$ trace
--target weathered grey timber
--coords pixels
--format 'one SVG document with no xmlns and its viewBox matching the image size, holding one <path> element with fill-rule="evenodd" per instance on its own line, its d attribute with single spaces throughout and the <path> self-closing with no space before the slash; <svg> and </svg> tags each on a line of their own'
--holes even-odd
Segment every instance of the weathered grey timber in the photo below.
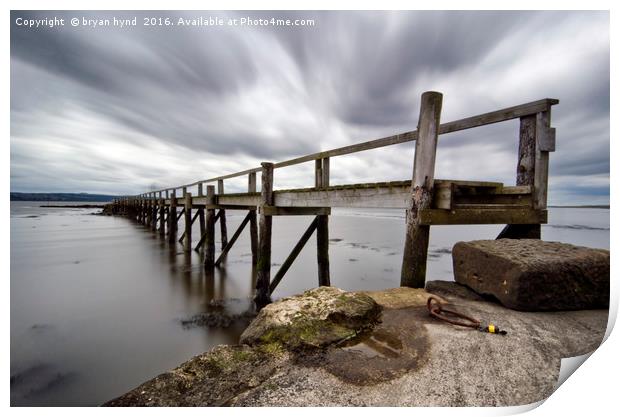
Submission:
<svg viewBox="0 0 620 417">
<path fill-rule="evenodd" d="M 112 213 L 124 213 L 142 223 L 156 227 L 157 217 L 155 194 L 165 192 L 164 213 L 168 210 L 167 224 L 171 244 L 176 236 L 178 219 L 185 214 L 185 232 L 181 239 L 186 251 L 191 243 L 191 224 L 198 218 L 200 222 L 201 237 L 195 249 L 205 246 L 205 267 L 215 266 L 214 225 L 219 220 L 223 248 L 216 264 L 221 265 L 243 228 L 236 231 L 232 242 L 227 242 L 226 210 L 249 210 L 243 226 L 249 223 L 253 265 L 258 275 L 256 298 L 264 305 L 287 268 L 281 268 L 274 282 L 270 282 L 271 224 L 273 216 L 296 215 L 316 216 L 318 285 L 330 285 L 329 256 L 329 216 L 333 207 L 354 208 L 397 208 L 406 210 L 406 235 L 401 274 L 401 285 L 419 287 L 425 283 L 426 259 L 430 226 L 462 224 L 507 224 L 499 237 L 520 238 L 540 238 L 540 225 L 547 222 L 547 201 L 549 153 L 555 150 L 555 130 L 550 126 L 551 107 L 560 101 L 548 98 L 440 124 L 442 94 L 435 91 L 422 94 L 418 129 L 364 142 L 315 153 L 174 187 L 120 199 L 113 204 Z M 500 182 L 433 179 L 437 144 L 440 135 L 506 121 L 520 119 L 516 185 L 505 185 Z M 355 184 L 330 184 L 330 167 L 333 158 L 416 140 L 412 180 Z M 314 161 L 314 187 L 293 189 L 273 189 L 274 170 Z M 247 192 L 225 193 L 225 180 L 247 175 Z M 217 194 L 203 195 L 203 186 L 210 183 L 217 183 Z M 259 194 L 256 184 L 258 172 L 266 174 Z M 188 196 L 188 188 L 198 186 L 198 195 Z M 161 205 L 159 211 L 160 233 L 163 233 Z M 176 189 L 183 189 L 183 199 L 176 198 Z M 175 208 L 179 205 L 184 206 L 179 214 Z M 296 255 L 294 250 L 289 257 L 292 261 Z M 191 210 L 197 210 L 196 216 L 191 217 Z"/>
<path fill-rule="evenodd" d="M 214 267 L 215 257 L 215 210 L 210 208 L 206 210 L 206 221 L 204 247 L 205 247 L 204 254 L 204 266 L 211 269 Z M 215 187 L 210 185 L 207 188 L 206 199 L 208 204 L 215 204 Z"/>
<path fill-rule="evenodd" d="M 272 217 L 264 214 L 264 210 L 259 216 L 258 262 L 256 267 L 257 273 L 257 277 L 255 303 L 260 309 L 271 301 L 269 290 L 270 282 L 271 254 L 272 224 Z M 261 187 L 261 208 L 273 205 L 273 174 L 274 164 L 269 162 L 262 162 Z"/>
<path fill-rule="evenodd" d="M 165 224 L 166 208 L 162 194 L 163 193 L 159 192 L 159 198 L 158 202 L 159 206 L 159 233 L 161 237 L 165 236 Z"/>
<path fill-rule="evenodd" d="M 192 215 L 192 196 L 190 192 L 185 191 L 184 200 L 185 198 L 184 215 L 184 232 L 183 236 L 184 238 L 183 243 L 184 251 L 187 252 L 191 251 L 192 235 L 192 226 L 193 222 Z"/>
<path fill-rule="evenodd" d="M 221 208 L 220 210 L 219 221 L 220 225 L 221 245 L 222 250 L 227 246 L 228 242 L 226 219 L 225 209 Z M 219 179 L 217 183 L 217 195 L 224 195 L 224 180 Z"/>
<path fill-rule="evenodd" d="M 608 250 L 594 249 L 556 242 L 547 242 L 536 239 L 501 239 L 458 242 L 453 249 L 453 259 L 455 280 L 459 283 L 466 285 L 478 293 L 494 297 L 508 308 L 524 311 L 548 311 L 605 308 L 609 307 L 610 275 L 610 255 Z"/>
<path fill-rule="evenodd" d="M 200 233 L 201 239 L 205 232 L 205 217 L 204 208 L 200 207 L 199 207 L 197 211 L 198 211 L 200 229 Z M 199 184 L 198 185 L 198 196 L 201 197 L 204 195 L 203 192 L 203 184 L 201 183 Z"/>
<path fill-rule="evenodd" d="M 250 239 L 252 258 L 252 265 L 256 265 L 258 261 L 258 233 L 257 216 L 256 211 L 251 211 L 247 214 L 250 216 Z M 256 193 L 256 172 L 248 173 L 248 193 Z"/>
<path fill-rule="evenodd" d="M 328 213 L 320 214 L 316 216 L 317 250 L 318 280 L 318 286 L 330 286 L 329 251 L 329 211 Z M 330 171 L 329 158 L 324 158 L 320 160 L 316 160 L 315 188 L 319 189 L 326 189 L 329 185 L 329 179 Z M 331 208 L 327 207 L 328 211 Z"/>
<path fill-rule="evenodd" d="M 177 207 L 176 190 L 172 190 L 170 203 L 169 207 L 168 222 L 168 234 L 169 232 L 168 240 L 170 244 L 176 243 L 177 227 Z"/>
<path fill-rule="evenodd" d="M 436 92 L 427 92 L 422 95 L 418 128 L 418 138 L 416 145 L 411 193 L 406 212 L 406 233 L 401 275 L 401 286 L 423 288 L 425 283 L 427 254 L 429 239 L 430 227 L 422 223 L 421 216 L 421 211 L 431 207 L 434 179 L 434 173 L 436 150 L 443 95 Z"/>
</svg>

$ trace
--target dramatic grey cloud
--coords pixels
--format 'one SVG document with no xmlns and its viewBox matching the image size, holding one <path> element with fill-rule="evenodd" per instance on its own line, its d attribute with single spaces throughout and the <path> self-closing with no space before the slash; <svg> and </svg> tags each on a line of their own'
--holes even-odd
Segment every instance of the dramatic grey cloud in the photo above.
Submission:
<svg viewBox="0 0 620 417">
<path fill-rule="evenodd" d="M 553 110 L 552 123 L 557 129 L 557 151 L 551 155 L 550 200 L 552 204 L 609 203 L 609 14 L 600 12 L 261 12 L 11 12 L 11 191 L 75 191 L 137 194 L 152 187 L 173 186 L 257 166 L 263 160 L 275 161 L 415 129 L 421 92 L 432 90 L 444 92 L 443 122 L 547 97 L 562 100 Z M 512 185 L 515 176 L 518 122 L 513 121 L 440 137 L 436 173 L 439 178 L 498 180 Z M 413 143 L 333 159 L 332 183 L 407 179 L 412 173 Z M 199 17 L 315 19 L 313 27 L 216 27 L 142 26 L 143 17 L 195 18 Z M 312 163 L 276 171 L 276 187 L 308 186 L 313 183 Z M 135 18 L 138 27 L 70 27 L 69 19 Z M 16 18 L 38 19 L 54 17 L 65 18 L 65 27 L 28 28 L 16 25 Z M 244 178 L 226 184 L 229 190 L 242 189 Z"/>
</svg>

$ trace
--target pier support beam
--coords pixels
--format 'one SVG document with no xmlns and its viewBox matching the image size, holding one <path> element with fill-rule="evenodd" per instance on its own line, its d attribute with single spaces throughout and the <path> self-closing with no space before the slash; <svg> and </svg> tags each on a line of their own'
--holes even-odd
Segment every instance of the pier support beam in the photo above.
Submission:
<svg viewBox="0 0 620 417">
<path fill-rule="evenodd" d="M 159 207 L 158 206 L 158 200 L 155 193 L 152 193 L 151 208 L 152 215 L 151 222 L 151 230 L 156 232 L 157 228 L 157 223 Z"/>
<path fill-rule="evenodd" d="M 200 229 L 200 236 L 202 237 L 205 233 L 205 212 L 204 208 L 200 207 L 199 209 L 198 207 L 198 218 Z M 198 194 L 199 198 L 204 196 L 203 187 L 203 183 L 199 183 L 198 186 Z"/>
<path fill-rule="evenodd" d="M 260 309 L 271 302 L 270 293 L 271 244 L 272 236 L 272 216 L 268 216 L 264 214 L 264 209 L 259 216 L 259 237 L 258 252 L 257 273 L 256 294 L 254 300 L 258 309 Z M 263 162 L 261 180 L 262 184 L 261 191 L 261 207 L 273 205 L 274 200 L 273 195 L 273 175 L 274 163 Z"/>
<path fill-rule="evenodd" d="M 420 288 L 424 288 L 425 282 L 427 255 L 429 240 L 430 226 L 421 224 L 420 211 L 431 207 L 432 199 L 436 150 L 442 103 L 442 94 L 437 92 L 426 92 L 422 95 L 418 128 L 418 138 L 416 142 L 413 175 L 411 189 L 411 197 L 408 202 L 408 208 L 406 212 L 406 233 L 401 275 L 401 286 Z"/>
<path fill-rule="evenodd" d="M 192 196 L 190 192 L 185 192 L 184 207 L 185 205 L 184 214 L 184 239 L 183 243 L 184 251 L 187 252 L 191 251 L 192 235 Z"/>
<path fill-rule="evenodd" d="M 533 115 L 520 118 L 519 143 L 516 184 L 518 186 L 531 186 L 534 191 L 536 156 L 536 115 Z M 516 239 L 541 239 L 541 224 L 519 225 L 507 224 L 497 237 L 497 239 L 505 238 Z"/>
<path fill-rule="evenodd" d="M 159 234 L 161 237 L 165 236 L 165 214 L 166 210 L 165 205 L 165 201 L 162 196 L 162 194 L 160 191 L 159 196 Z"/>
<path fill-rule="evenodd" d="M 176 190 L 172 190 L 170 198 L 169 212 L 168 217 L 168 239 L 170 244 L 176 244 L 177 226 L 177 207 Z"/>
<path fill-rule="evenodd" d="M 317 234 L 317 254 L 318 276 L 318 286 L 330 286 L 329 248 L 329 215 L 318 215 L 316 224 Z M 315 187 L 318 189 L 324 189 L 329 187 L 329 158 L 315 160 Z"/>
<path fill-rule="evenodd" d="M 222 250 L 227 246 L 228 242 L 227 230 L 226 219 L 226 214 L 224 209 L 220 209 L 219 212 L 220 231 L 221 239 L 221 248 Z M 217 183 L 217 194 L 220 195 L 224 194 L 224 181 L 220 179 Z"/>
<path fill-rule="evenodd" d="M 252 265 L 256 267 L 258 260 L 258 238 L 257 215 L 256 210 L 249 212 L 250 220 L 250 239 L 252 258 Z M 256 193 L 256 172 L 251 172 L 253 173 L 248 174 L 248 193 Z"/>
<path fill-rule="evenodd" d="M 215 256 L 215 209 L 206 209 L 206 222 L 205 239 L 204 243 L 205 249 L 204 263 L 205 267 L 211 270 L 214 268 Z M 215 187 L 211 185 L 207 185 L 206 202 L 207 205 L 215 205 Z"/>
</svg>

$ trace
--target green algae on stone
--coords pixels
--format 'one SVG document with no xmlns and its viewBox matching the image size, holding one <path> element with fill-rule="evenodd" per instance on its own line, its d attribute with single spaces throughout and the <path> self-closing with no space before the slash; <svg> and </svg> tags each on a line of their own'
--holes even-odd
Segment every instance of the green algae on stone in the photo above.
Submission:
<svg viewBox="0 0 620 417">
<path fill-rule="evenodd" d="M 306 347 L 322 347 L 353 338 L 361 332 L 370 329 L 377 323 L 381 310 L 380 306 L 370 297 L 361 293 L 347 293 L 337 288 L 331 287 L 320 287 L 315 289 L 307 291 L 300 295 L 280 300 L 263 308 L 257 317 L 241 336 L 241 343 L 252 345 L 259 345 L 271 343 L 280 343 L 288 349 L 294 349 Z"/>
</svg>

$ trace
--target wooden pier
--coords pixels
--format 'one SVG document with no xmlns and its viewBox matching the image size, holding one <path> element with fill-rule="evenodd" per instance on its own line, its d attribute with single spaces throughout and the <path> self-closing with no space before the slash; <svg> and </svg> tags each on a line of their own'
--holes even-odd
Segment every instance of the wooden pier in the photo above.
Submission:
<svg viewBox="0 0 620 417">
<path fill-rule="evenodd" d="M 430 227 L 437 225 L 476 224 L 507 224 L 497 238 L 540 238 L 540 225 L 547 222 L 547 197 L 549 152 L 555 151 L 555 129 L 550 126 L 551 107 L 560 101 L 553 99 L 545 99 L 441 124 L 442 93 L 426 92 L 422 96 L 417 130 L 300 157 L 281 162 L 264 162 L 259 167 L 179 186 L 121 198 L 113 201 L 113 212 L 131 217 L 165 238 L 172 244 L 176 244 L 179 219 L 184 218 L 184 231 L 179 240 L 185 251 L 203 250 L 205 268 L 214 268 L 222 264 L 245 227 L 249 224 L 253 265 L 257 272 L 255 302 L 259 308 L 269 303 L 271 295 L 309 239 L 316 231 L 317 245 L 318 285 L 330 285 L 329 260 L 329 216 L 333 207 L 361 208 L 397 208 L 406 210 L 405 244 L 401 270 L 401 286 L 424 287 Z M 520 120 L 516 184 L 509 186 L 495 182 L 434 179 L 437 140 L 441 135 L 514 119 Z M 416 141 L 411 180 L 357 184 L 330 185 L 330 160 L 335 157 L 412 141 Z M 272 217 L 289 215 L 312 216 L 312 221 L 272 280 L 271 263 Z M 315 186 L 308 188 L 273 190 L 273 180 L 278 168 L 311 162 L 315 163 Z M 226 210 L 247 210 L 247 215 L 229 240 L 226 225 Z M 247 193 L 225 193 L 224 180 L 242 176 L 248 177 Z M 196 247 L 192 248 L 192 226 L 197 220 L 200 226 L 200 238 Z M 218 220 L 222 245 L 220 255 L 216 259 L 215 230 Z M 257 189 L 257 172 L 261 172 L 261 189 Z"/>
</svg>

